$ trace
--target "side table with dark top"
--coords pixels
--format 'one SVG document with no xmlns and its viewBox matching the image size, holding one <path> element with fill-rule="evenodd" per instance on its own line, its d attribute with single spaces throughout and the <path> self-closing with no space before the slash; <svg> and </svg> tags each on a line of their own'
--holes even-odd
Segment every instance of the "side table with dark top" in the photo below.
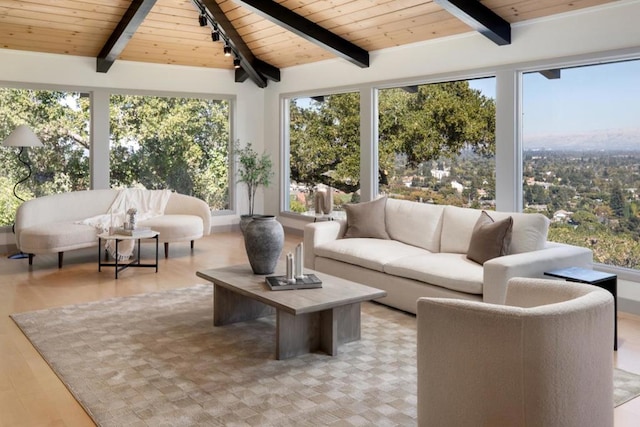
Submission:
<svg viewBox="0 0 640 427">
<path fill-rule="evenodd" d="M 583 283 L 597 286 L 606 290 L 612 294 L 614 299 L 614 351 L 617 351 L 617 275 L 578 267 L 570 267 L 546 272 L 543 274 L 550 276 L 564 279 L 571 282 Z"/>
</svg>

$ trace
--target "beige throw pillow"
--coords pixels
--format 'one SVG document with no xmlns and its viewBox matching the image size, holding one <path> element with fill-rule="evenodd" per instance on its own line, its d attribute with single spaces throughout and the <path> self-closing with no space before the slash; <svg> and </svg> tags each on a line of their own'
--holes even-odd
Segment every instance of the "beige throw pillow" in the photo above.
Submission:
<svg viewBox="0 0 640 427">
<path fill-rule="evenodd" d="M 389 239 L 385 224 L 385 214 L 386 196 L 373 201 L 354 204 L 346 204 L 345 209 L 347 216 L 347 228 L 344 238 L 368 238 Z"/>
<path fill-rule="evenodd" d="M 511 236 L 513 224 L 513 218 L 510 216 L 502 220 L 495 222 L 487 212 L 482 211 L 480 216 L 475 225 L 467 253 L 467 258 L 480 264 L 497 257 L 502 256 L 507 254 L 511 240 Z"/>
</svg>

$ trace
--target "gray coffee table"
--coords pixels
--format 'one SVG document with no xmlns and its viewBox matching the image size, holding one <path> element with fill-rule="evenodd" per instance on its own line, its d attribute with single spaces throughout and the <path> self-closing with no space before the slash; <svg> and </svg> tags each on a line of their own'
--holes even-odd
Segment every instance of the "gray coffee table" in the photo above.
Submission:
<svg viewBox="0 0 640 427">
<path fill-rule="evenodd" d="M 265 282 L 265 276 L 254 275 L 249 264 L 197 271 L 196 275 L 214 284 L 213 309 L 214 327 L 276 314 L 276 349 L 275 358 L 280 360 L 319 350 L 333 356 L 337 355 L 339 344 L 360 340 L 361 334 L 361 302 L 387 296 L 385 291 L 363 285 L 326 274 L 305 269 L 305 273 L 313 273 L 323 281 L 323 287 L 315 289 L 272 291 Z M 282 274 L 280 267 L 275 274 Z"/>
</svg>

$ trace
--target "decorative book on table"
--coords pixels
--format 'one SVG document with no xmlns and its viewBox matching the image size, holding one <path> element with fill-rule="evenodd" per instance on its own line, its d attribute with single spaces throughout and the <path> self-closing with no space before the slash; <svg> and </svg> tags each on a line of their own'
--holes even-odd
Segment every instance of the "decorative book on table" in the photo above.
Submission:
<svg viewBox="0 0 640 427">
<path fill-rule="evenodd" d="M 313 274 L 307 274 L 300 278 L 295 279 L 295 282 L 289 282 L 285 275 L 277 276 L 268 276 L 264 279 L 271 290 L 283 290 L 304 289 L 321 288 L 322 284 L 321 280 Z"/>
<path fill-rule="evenodd" d="M 152 231 L 150 227 L 143 226 L 139 226 L 134 229 L 126 229 L 122 227 L 118 227 L 114 229 L 112 234 L 127 236 L 135 237 L 144 235 L 148 234 Z"/>
</svg>

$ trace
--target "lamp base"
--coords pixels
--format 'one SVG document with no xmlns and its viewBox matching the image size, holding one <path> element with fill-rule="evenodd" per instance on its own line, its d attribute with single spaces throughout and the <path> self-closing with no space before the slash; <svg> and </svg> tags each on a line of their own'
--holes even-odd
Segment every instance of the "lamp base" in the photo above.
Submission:
<svg viewBox="0 0 640 427">
<path fill-rule="evenodd" d="M 22 252 L 18 252 L 20 253 L 13 254 L 8 256 L 8 259 L 24 259 L 29 257 L 29 255 Z"/>
</svg>

